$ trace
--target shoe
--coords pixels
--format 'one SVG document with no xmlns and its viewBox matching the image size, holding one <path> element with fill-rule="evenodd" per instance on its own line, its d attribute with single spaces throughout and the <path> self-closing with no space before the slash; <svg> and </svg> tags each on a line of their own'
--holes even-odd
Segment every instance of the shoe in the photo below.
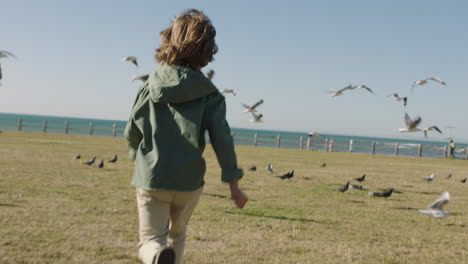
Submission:
<svg viewBox="0 0 468 264">
<path fill-rule="evenodd" d="M 153 264 L 174 264 L 175 262 L 175 253 L 174 249 L 170 247 L 166 247 L 161 251 L 159 253 L 155 258 Z"/>
</svg>

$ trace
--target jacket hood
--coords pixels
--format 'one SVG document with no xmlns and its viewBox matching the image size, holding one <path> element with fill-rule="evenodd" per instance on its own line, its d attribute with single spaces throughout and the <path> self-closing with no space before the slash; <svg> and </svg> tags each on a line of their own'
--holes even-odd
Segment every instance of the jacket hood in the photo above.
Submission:
<svg viewBox="0 0 468 264">
<path fill-rule="evenodd" d="M 205 96 L 214 92 L 218 91 L 211 81 L 200 71 L 195 71 L 189 67 L 169 65 L 165 63 L 161 63 L 159 67 L 150 75 L 147 84 L 151 100 L 157 103 L 182 103 L 194 100 Z"/>
</svg>

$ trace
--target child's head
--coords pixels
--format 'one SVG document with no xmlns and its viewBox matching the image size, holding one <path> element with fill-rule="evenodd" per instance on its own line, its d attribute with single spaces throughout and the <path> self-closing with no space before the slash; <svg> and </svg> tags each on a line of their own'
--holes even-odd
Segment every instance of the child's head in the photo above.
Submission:
<svg viewBox="0 0 468 264">
<path fill-rule="evenodd" d="M 160 39 L 161 43 L 160 48 L 157 49 L 156 60 L 160 62 L 164 62 L 168 64 L 177 65 L 188 66 L 192 68 L 198 68 L 206 66 L 209 62 L 213 61 L 213 56 L 217 53 L 218 48 L 215 42 L 216 31 L 208 17 L 203 12 L 193 9 L 191 9 L 184 12 L 173 21 L 169 27 L 160 33 Z"/>
</svg>

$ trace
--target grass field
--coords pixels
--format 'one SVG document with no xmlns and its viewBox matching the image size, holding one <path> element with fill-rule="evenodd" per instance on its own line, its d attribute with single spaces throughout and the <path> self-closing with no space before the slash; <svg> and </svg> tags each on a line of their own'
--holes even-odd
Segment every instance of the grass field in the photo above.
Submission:
<svg viewBox="0 0 468 264">
<path fill-rule="evenodd" d="M 190 222 L 186 246 L 185 263 L 443 263 L 468 263 L 468 185 L 458 181 L 468 175 L 468 161 L 443 159 L 387 156 L 350 153 L 334 153 L 241 146 L 236 148 L 239 164 L 246 172 L 240 186 L 251 199 L 243 210 L 235 208 L 234 203 L 230 200 L 228 186 L 220 182 L 220 170 L 211 147 L 207 146 L 205 153 L 207 164 L 206 185 L 200 202 Z M 127 157 L 126 142 L 120 138 L 111 138 L 2 131 L 0 135 L 0 263 L 137 263 L 138 226 L 134 188 L 130 184 L 134 164 Z M 436 199 L 444 191 L 449 191 L 452 199 L 444 208 L 454 214 L 446 219 L 434 219 L 418 212 Z M 352 190 L 342 193 L 334 191 L 341 185 L 365 173 L 367 177 L 363 184 L 367 191 Z M 98 161 L 111 159 L 117 153 L 120 160 L 115 164 L 105 164 L 103 170 L 80 163 L 96 155 Z M 368 197 L 367 192 L 385 189 L 391 187 L 399 191 L 387 199 Z M 289 181 L 272 177 L 294 169 L 295 177 Z M 434 182 L 429 184 L 420 179 L 432 173 L 436 174 Z M 273 163 L 275 174 L 270 174 L 263 169 L 269 162 Z M 257 172 L 248 172 L 247 167 L 257 164 Z M 80 162 L 73 157 L 79 152 L 82 157 Z M 324 162 L 328 163 L 324 169 L 319 166 Z M 453 175 L 451 179 L 444 179 L 449 173 Z"/>
</svg>

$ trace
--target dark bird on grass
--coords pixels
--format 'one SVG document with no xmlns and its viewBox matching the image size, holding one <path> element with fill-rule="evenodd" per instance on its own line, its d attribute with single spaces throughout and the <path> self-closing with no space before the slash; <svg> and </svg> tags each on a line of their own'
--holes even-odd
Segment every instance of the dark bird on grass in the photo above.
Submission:
<svg viewBox="0 0 468 264">
<path fill-rule="evenodd" d="M 281 180 L 288 179 L 288 180 L 294 177 L 294 170 L 291 170 L 293 171 L 287 173 L 283 175 L 277 176 L 276 177 L 283 179 Z"/>
<path fill-rule="evenodd" d="M 81 157 L 81 155 L 79 154 L 75 156 L 75 159 L 80 159 Z"/>
<path fill-rule="evenodd" d="M 450 179 L 452 176 L 451 172 L 447 177 L 446 175 L 446 179 Z"/>
<path fill-rule="evenodd" d="M 368 195 L 372 197 L 382 197 L 387 198 L 391 196 L 394 190 L 393 188 L 392 188 L 388 190 L 383 192 L 369 192 Z"/>
<path fill-rule="evenodd" d="M 450 215 L 450 213 L 446 211 L 443 211 L 443 206 L 449 202 L 450 198 L 450 196 L 448 192 L 444 192 L 436 201 L 429 205 L 427 209 L 425 210 L 419 210 L 419 212 L 426 214 L 435 218 L 442 218 L 446 217 Z"/>
<path fill-rule="evenodd" d="M 350 184 L 350 186 L 352 189 L 363 190 L 363 186 L 361 185 L 354 184 Z"/>
<path fill-rule="evenodd" d="M 273 173 L 273 168 L 272 163 L 269 163 L 267 167 L 265 169 L 271 173 Z"/>
<path fill-rule="evenodd" d="M 116 154 L 112 159 L 107 162 L 112 163 L 118 162 L 117 161 L 118 159 Z"/>
<path fill-rule="evenodd" d="M 319 167 L 323 167 L 321 168 L 325 167 L 326 167 L 326 165 L 328 164 L 324 163 Z"/>
<path fill-rule="evenodd" d="M 104 162 L 102 159 L 101 161 L 98 165 L 98 168 L 103 168 L 104 166 Z"/>
<path fill-rule="evenodd" d="M 461 183 L 466 183 L 467 179 L 466 176 L 464 179 L 460 180 Z"/>
<path fill-rule="evenodd" d="M 427 182 L 432 182 L 434 180 L 435 174 L 433 173 L 429 176 L 422 179 Z"/>
<path fill-rule="evenodd" d="M 93 164 L 94 164 L 95 160 L 96 160 L 96 156 L 93 157 L 93 158 L 85 162 L 82 163 L 88 165 L 89 165 L 89 166 Z"/>
<path fill-rule="evenodd" d="M 251 171 L 256 171 L 256 169 L 257 169 L 255 165 L 252 165 L 251 168 L 250 166 L 248 170 Z"/>
<path fill-rule="evenodd" d="M 359 182 L 363 182 L 365 180 L 366 174 L 364 174 L 360 177 L 354 179 Z"/>
<path fill-rule="evenodd" d="M 348 182 L 336 190 L 343 193 L 344 192 L 348 190 L 349 188 L 350 183 L 348 180 Z"/>
</svg>

